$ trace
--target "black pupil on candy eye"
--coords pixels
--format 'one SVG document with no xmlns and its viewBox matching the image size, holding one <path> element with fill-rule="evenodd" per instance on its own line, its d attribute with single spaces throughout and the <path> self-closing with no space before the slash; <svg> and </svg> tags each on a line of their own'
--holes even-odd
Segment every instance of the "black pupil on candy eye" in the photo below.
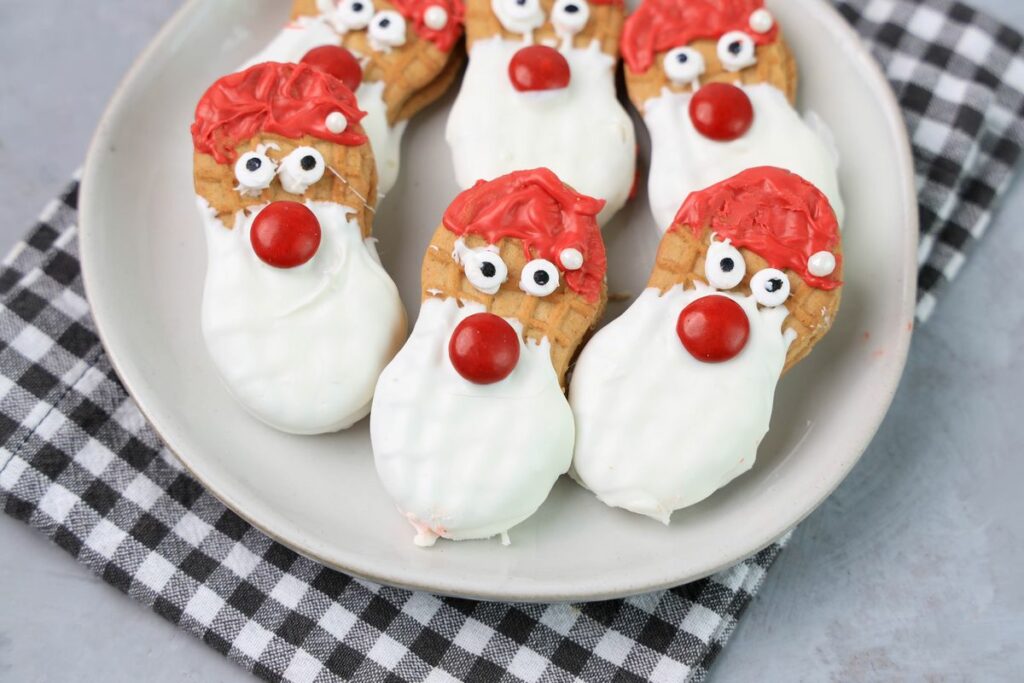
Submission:
<svg viewBox="0 0 1024 683">
<path fill-rule="evenodd" d="M 766 283 L 766 287 L 767 291 L 773 293 L 779 291 L 783 287 L 783 283 L 781 279 L 777 278 L 772 278 Z"/>
<path fill-rule="evenodd" d="M 738 55 L 742 52 L 743 46 L 740 41 L 733 41 L 728 47 L 729 52 L 734 55 Z"/>
<path fill-rule="evenodd" d="M 550 276 L 547 272 L 542 270 L 539 270 L 534 273 L 533 278 L 535 283 L 540 286 L 545 286 L 550 280 Z"/>
<path fill-rule="evenodd" d="M 254 157 L 249 159 L 246 163 L 246 169 L 250 172 L 255 172 L 261 168 L 262 164 L 262 160 L 258 157 Z"/>
<path fill-rule="evenodd" d="M 300 164 L 303 170 L 307 171 L 311 171 L 317 166 L 317 162 L 315 158 L 311 155 L 307 155 L 301 159 Z"/>
<path fill-rule="evenodd" d="M 364 7 L 363 3 L 358 2 L 354 3 L 353 3 L 352 7 L 351 7 L 354 12 L 358 13 L 362 11 Z"/>
<path fill-rule="evenodd" d="M 378 25 L 382 28 L 386 28 L 390 25 L 391 21 L 391 20 L 387 18 L 382 18 L 378 23 Z"/>
<path fill-rule="evenodd" d="M 732 271 L 735 266 L 734 262 L 732 258 L 727 257 L 720 260 L 720 268 L 724 273 L 728 273 Z"/>
<path fill-rule="evenodd" d="M 564 10 L 568 13 L 573 14 L 579 11 L 579 9 L 576 5 L 570 4 L 565 6 Z"/>
<path fill-rule="evenodd" d="M 524 6 L 527 4 L 527 0 L 515 0 L 515 3 L 520 6 Z"/>
<path fill-rule="evenodd" d="M 483 262 L 480 269 L 484 277 L 489 278 L 493 278 L 496 274 L 496 268 L 494 264 L 489 262 Z"/>
<path fill-rule="evenodd" d="M 689 60 L 689 56 L 685 53 L 678 53 L 676 58 L 678 63 L 683 64 L 687 63 Z"/>
</svg>

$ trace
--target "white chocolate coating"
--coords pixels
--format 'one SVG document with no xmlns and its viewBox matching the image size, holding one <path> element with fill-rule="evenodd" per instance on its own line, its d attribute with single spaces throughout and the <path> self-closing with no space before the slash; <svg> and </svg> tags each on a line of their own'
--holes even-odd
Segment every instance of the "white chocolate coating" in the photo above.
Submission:
<svg viewBox="0 0 1024 683">
<path fill-rule="evenodd" d="M 546 92 L 518 92 L 508 77 L 508 63 L 523 43 L 497 37 L 474 41 L 461 89 L 449 115 L 446 137 L 451 148 L 457 184 L 465 190 L 481 179 L 489 180 L 516 170 L 547 167 L 579 193 L 608 201 L 598 218 L 603 225 L 625 204 L 634 181 L 636 146 L 633 124 L 616 97 L 613 59 L 601 51 L 596 42 L 586 49 L 561 49 L 571 68 L 570 85 L 565 89 Z"/>
<path fill-rule="evenodd" d="M 837 177 L 838 157 L 829 131 L 817 116 L 801 117 L 782 92 L 769 83 L 742 86 L 753 104 L 754 120 L 749 131 L 739 139 L 728 142 L 718 142 L 705 137 L 696 131 L 689 116 L 690 93 L 674 93 L 665 89 L 660 96 L 646 101 L 644 119 L 650 133 L 652 154 L 648 182 L 648 191 L 652 214 L 659 229 L 664 231 L 669 228 L 682 203 L 691 192 L 708 187 L 749 168 L 760 166 L 776 166 L 794 172 L 813 184 L 827 196 L 841 225 L 845 214 Z"/>
<path fill-rule="evenodd" d="M 646 289 L 627 311 L 596 334 L 585 347 L 576 364 L 570 388 L 570 401 L 576 421 L 577 434 L 572 476 L 606 504 L 648 516 L 667 524 L 673 511 L 697 503 L 753 466 L 758 445 L 769 427 L 775 388 L 785 362 L 789 336 L 780 330 L 788 311 L 783 307 L 759 310 L 753 298 L 718 292 L 702 284 L 688 291 L 678 286 L 661 295 L 658 289 Z M 713 293 L 729 296 L 743 307 L 751 324 L 748 344 L 735 358 L 721 363 L 699 362 L 683 347 L 675 330 L 679 313 L 691 302 Z"/>
<path fill-rule="evenodd" d="M 573 417 L 550 360 L 550 349 L 546 339 L 540 344 L 521 342 L 519 363 L 508 378 L 490 385 L 473 384 L 459 376 L 447 355 L 450 336 L 461 320 L 484 309 L 479 304 L 467 303 L 460 308 L 456 299 L 431 297 L 424 301 L 414 329 L 407 343 L 380 376 L 374 397 L 370 428 L 377 473 L 399 508 L 417 530 L 416 544 L 432 545 L 438 536 L 455 540 L 480 539 L 503 534 L 535 512 L 571 462 L 574 436 Z M 521 333 L 519 321 L 508 319 L 515 329 Z"/>
<path fill-rule="evenodd" d="M 252 415 L 280 431 L 298 434 L 327 433 L 347 428 L 367 414 L 378 375 L 398 350 L 406 334 L 406 316 L 397 289 L 377 259 L 372 240 L 363 240 L 358 223 L 348 217 L 352 209 L 326 202 L 306 202 L 321 223 L 322 239 L 318 251 L 310 261 L 293 269 L 273 268 L 259 259 L 250 244 L 250 229 L 261 206 L 248 215 L 238 212 L 233 230 L 226 228 L 201 196 L 198 201 L 208 248 L 208 263 L 202 310 L 202 326 L 207 347 L 226 388 Z"/>
<path fill-rule="evenodd" d="M 360 122 L 370 142 L 376 162 L 378 173 L 378 194 L 381 199 L 396 183 L 400 167 L 401 140 L 408 121 L 402 121 L 390 127 L 387 118 L 387 108 L 383 100 L 384 83 L 380 81 L 369 81 L 363 80 L 355 93 L 360 108 L 367 114 Z M 244 68 L 265 62 L 297 63 L 313 48 L 329 45 L 339 46 L 342 38 L 322 17 L 300 17 L 283 29 L 266 48 L 243 66 Z"/>
</svg>

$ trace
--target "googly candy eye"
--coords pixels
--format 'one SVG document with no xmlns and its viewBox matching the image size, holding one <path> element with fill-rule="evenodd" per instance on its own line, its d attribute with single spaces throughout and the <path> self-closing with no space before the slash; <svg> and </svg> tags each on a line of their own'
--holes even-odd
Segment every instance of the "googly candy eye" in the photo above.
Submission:
<svg viewBox="0 0 1024 683">
<path fill-rule="evenodd" d="M 790 283 L 788 277 L 780 270 L 773 268 L 766 268 L 754 274 L 750 284 L 753 294 L 758 303 L 766 307 L 774 307 L 784 304 L 790 295 Z"/>
<path fill-rule="evenodd" d="M 371 46 L 374 50 L 385 52 L 394 47 L 400 47 L 406 43 L 406 21 L 401 14 L 393 10 L 383 10 L 374 15 L 369 25 L 368 34 Z"/>
<path fill-rule="evenodd" d="M 345 32 L 366 29 L 374 15 L 375 8 L 371 0 L 341 0 L 332 16 L 332 21 L 340 32 Z"/>
<path fill-rule="evenodd" d="M 538 0 L 491 0 L 492 9 L 504 28 L 510 32 L 526 34 L 543 25 L 545 18 L 544 12 Z"/>
<path fill-rule="evenodd" d="M 248 196 L 258 196 L 262 191 L 270 186 L 277 172 L 277 165 L 263 150 L 259 149 L 242 155 L 235 164 L 234 172 L 238 185 L 237 190 L 242 194 Z"/>
<path fill-rule="evenodd" d="M 680 85 L 690 84 L 697 80 L 706 70 L 705 62 L 702 53 L 692 48 L 684 46 L 671 49 L 666 55 L 663 62 L 663 67 L 666 74 L 673 83 Z"/>
<path fill-rule="evenodd" d="M 543 297 L 552 293 L 559 287 L 559 272 L 557 266 L 545 259 L 534 259 L 526 264 L 522 271 L 520 281 L 520 288 L 529 295 Z"/>
<path fill-rule="evenodd" d="M 319 151 L 311 147 L 299 147 L 289 154 L 282 162 L 278 173 L 284 190 L 292 194 L 304 194 L 309 187 L 321 180 L 326 170 L 325 160 Z"/>
<path fill-rule="evenodd" d="M 719 290 L 725 290 L 734 288 L 741 282 L 745 274 L 746 263 L 738 250 L 727 242 L 713 242 L 708 250 L 705 261 L 705 275 L 709 284 Z"/>
<path fill-rule="evenodd" d="M 754 65 L 757 61 L 754 41 L 748 33 L 733 30 L 726 33 L 719 39 L 716 50 L 718 58 L 727 71 L 735 72 Z"/>
<path fill-rule="evenodd" d="M 491 295 L 496 294 L 500 287 L 508 279 L 508 270 L 506 265 L 497 253 L 489 251 L 477 251 L 466 261 L 465 270 L 467 277 L 473 286 L 483 293 Z"/>
<path fill-rule="evenodd" d="M 585 0 L 556 0 L 551 13 L 551 21 L 556 31 L 560 36 L 567 37 L 573 36 L 583 30 L 590 18 L 589 3 Z"/>
</svg>

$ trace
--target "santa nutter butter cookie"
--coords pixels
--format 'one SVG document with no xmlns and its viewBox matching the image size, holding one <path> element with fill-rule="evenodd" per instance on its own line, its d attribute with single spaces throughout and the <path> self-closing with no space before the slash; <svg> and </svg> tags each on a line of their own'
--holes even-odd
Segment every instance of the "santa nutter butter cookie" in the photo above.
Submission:
<svg viewBox="0 0 1024 683">
<path fill-rule="evenodd" d="M 423 304 L 410 339 L 379 378 L 371 416 L 371 437 L 378 474 L 401 512 L 415 529 L 417 545 L 431 545 L 440 537 L 459 541 L 503 535 L 535 512 L 571 462 L 574 437 L 573 417 L 562 388 L 570 359 L 603 310 L 606 300 L 604 248 L 596 218 L 604 202 L 577 194 L 546 168 L 509 174 L 466 190 L 451 204 L 426 253 L 422 272 Z"/>
<path fill-rule="evenodd" d="M 680 204 L 693 191 L 707 187 L 748 168 L 770 164 L 799 174 L 826 194 L 841 223 L 843 212 L 837 177 L 837 158 L 830 131 L 814 113 L 802 118 L 793 106 L 797 88 L 797 66 L 770 11 L 763 6 L 763 0 L 644 0 L 627 20 L 621 37 L 628 96 L 641 113 L 651 136 L 651 157 L 647 192 L 657 226 L 669 226 Z"/>
<path fill-rule="evenodd" d="M 204 94 L 197 107 L 193 126 L 195 186 L 208 249 L 208 262 L 202 309 L 203 334 L 215 366 L 230 392 L 254 416 L 279 430 L 302 435 L 344 429 L 367 414 L 377 376 L 399 347 L 405 335 L 405 315 L 396 288 L 379 263 L 370 234 L 376 196 L 376 169 L 353 94 L 340 80 L 307 65 L 265 63 L 220 79 Z"/>
<path fill-rule="evenodd" d="M 359 105 L 367 114 L 361 122 L 371 143 L 378 168 L 379 193 L 383 196 L 389 192 L 399 174 L 401 141 L 408 119 L 443 95 L 456 78 L 464 60 L 461 46 L 463 6 L 461 0 L 295 0 L 291 21 L 270 44 L 246 65 L 264 62 L 305 62 L 324 69 L 343 80 L 356 95 Z"/>
<path fill-rule="evenodd" d="M 830 328 L 840 303 L 842 260 L 838 223 L 825 195 L 800 177 L 780 169 L 766 167 L 751 169 L 688 197 L 662 240 L 648 287 L 625 313 L 597 333 L 584 348 L 574 368 L 570 396 L 577 432 L 572 476 L 604 502 L 668 523 L 673 511 L 699 502 L 753 466 L 759 442 L 768 430 L 776 384 L 782 373 L 805 356 Z"/>
<path fill-rule="evenodd" d="M 604 223 L 626 203 L 634 181 L 636 148 L 632 121 L 617 100 L 614 71 L 618 60 L 618 42 L 624 16 L 623 0 L 468 0 L 466 7 L 466 30 L 469 64 L 448 120 L 447 139 L 452 151 L 456 180 L 462 188 L 471 187 L 478 179 L 490 179 L 512 171 L 540 167 L 548 167 L 577 191 L 607 201 L 599 219 Z"/>
</svg>

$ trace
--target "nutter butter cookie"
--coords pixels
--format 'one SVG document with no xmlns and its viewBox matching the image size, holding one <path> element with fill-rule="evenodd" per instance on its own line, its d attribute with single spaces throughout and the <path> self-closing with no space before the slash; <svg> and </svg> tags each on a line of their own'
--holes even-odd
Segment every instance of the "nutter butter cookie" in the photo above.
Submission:
<svg viewBox="0 0 1024 683">
<path fill-rule="evenodd" d="M 195 187 L 207 245 L 208 261 L 202 308 L 203 333 L 211 358 L 226 387 L 247 411 L 270 426 L 289 433 L 312 434 L 344 429 L 367 414 L 377 376 L 400 346 L 405 334 L 405 316 L 396 287 L 380 265 L 370 236 L 376 200 L 376 169 L 355 97 L 340 80 L 308 65 L 263 63 L 216 81 L 198 102 L 193 127 Z"/>
<path fill-rule="evenodd" d="M 689 194 L 750 168 L 766 165 L 784 168 L 802 176 L 825 193 L 841 223 L 844 211 L 837 176 L 838 159 L 830 131 L 816 115 L 801 116 L 794 106 L 797 89 L 797 64 L 773 15 L 760 0 L 644 0 L 626 21 L 621 40 L 628 94 L 643 118 L 651 137 L 651 157 L 648 181 L 648 196 L 656 224 L 663 229 L 670 225 L 677 209 Z"/>
</svg>

